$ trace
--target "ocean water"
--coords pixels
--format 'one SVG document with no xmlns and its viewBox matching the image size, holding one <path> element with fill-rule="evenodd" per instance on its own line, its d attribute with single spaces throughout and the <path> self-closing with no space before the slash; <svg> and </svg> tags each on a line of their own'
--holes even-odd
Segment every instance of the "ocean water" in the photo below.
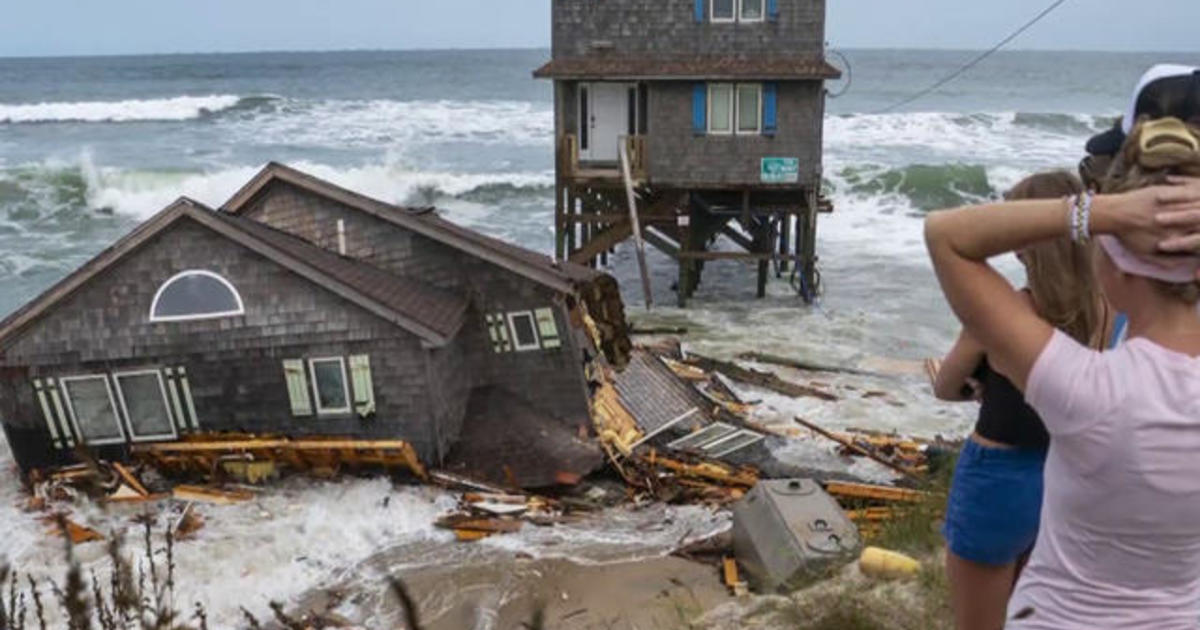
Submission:
<svg viewBox="0 0 1200 630">
<path fill-rule="evenodd" d="M 218 206 L 268 160 L 282 161 L 386 201 L 437 206 L 455 221 L 546 253 L 553 247 L 553 125 L 550 83 L 532 80 L 530 72 L 548 58 L 548 51 L 298 53 L 57 59 L 0 59 L 0 317 L 24 303 L 181 194 Z M 877 368 L 878 376 L 787 374 L 788 378 L 819 382 L 841 396 L 839 401 L 794 400 L 751 389 L 761 421 L 785 427 L 796 414 L 833 428 L 867 427 L 921 434 L 963 434 L 972 421 L 972 406 L 937 404 L 911 363 L 946 350 L 958 328 L 934 281 L 921 241 L 921 218 L 931 209 L 996 197 L 1025 174 L 1049 168 L 1074 168 L 1088 136 L 1111 125 L 1142 69 L 1159 61 L 1199 63 L 1197 55 L 1011 52 L 998 54 L 941 91 L 893 113 L 877 113 L 961 65 L 973 52 L 845 51 L 854 75 L 845 93 L 827 102 L 824 174 L 836 211 L 820 219 L 818 249 L 824 292 L 816 308 L 805 308 L 785 278 L 771 282 L 766 300 L 753 300 L 753 269 L 734 262 L 711 264 L 690 310 L 672 309 L 674 269 L 662 256 L 650 253 L 656 307 L 644 309 L 631 250 L 619 249 L 611 270 L 622 280 L 631 317 L 643 324 L 685 326 L 687 348 L 723 356 L 756 349 L 822 363 Z M 245 506 L 211 512 L 199 545 L 181 548 L 179 561 L 200 578 L 194 598 L 207 602 L 224 626 L 238 620 L 237 599 L 261 613 L 268 598 L 290 599 L 322 583 L 343 582 L 368 558 L 390 557 L 396 566 L 451 561 L 458 552 L 428 523 L 453 503 L 448 496 L 371 481 L 347 481 L 341 484 L 288 484 Z M 721 516 L 690 508 L 666 514 L 613 513 L 589 528 L 533 533 L 488 543 L 483 552 L 559 553 L 592 562 L 664 552 L 684 533 L 722 527 Z M 58 573 L 59 545 L 43 536 L 42 525 L 16 507 L 20 497 L 14 478 L 0 475 L 0 520 L 11 533 L 0 540 L 0 556 Z M 882 479 L 887 474 L 868 463 L 844 461 L 824 443 L 801 439 L 777 450 L 783 458 Z M 114 525 L 129 517 L 79 507 L 79 518 Z M 648 521 L 668 524 L 655 536 L 644 536 Z M 6 447 L 0 444 L 0 466 L 12 466 Z M 90 566 L 103 566 L 99 553 L 87 552 Z M 1000 265 L 1016 278 L 1016 264 L 1005 259 Z"/>
</svg>

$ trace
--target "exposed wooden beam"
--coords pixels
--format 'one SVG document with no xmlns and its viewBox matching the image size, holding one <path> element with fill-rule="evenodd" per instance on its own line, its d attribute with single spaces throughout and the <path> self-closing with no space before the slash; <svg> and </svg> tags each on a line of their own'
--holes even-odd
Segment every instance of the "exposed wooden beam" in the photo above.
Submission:
<svg viewBox="0 0 1200 630">
<path fill-rule="evenodd" d="M 677 258 L 686 259 L 709 260 L 750 260 L 754 261 L 775 260 L 803 261 L 805 257 L 797 255 L 781 255 L 774 253 L 728 252 L 723 251 L 709 252 L 698 252 L 680 252 Z"/>
<path fill-rule="evenodd" d="M 607 250 L 629 237 L 632 233 L 632 228 L 627 219 L 623 222 L 614 224 L 595 236 L 581 247 L 569 254 L 569 261 L 580 264 L 585 264 L 603 252 Z"/>
</svg>

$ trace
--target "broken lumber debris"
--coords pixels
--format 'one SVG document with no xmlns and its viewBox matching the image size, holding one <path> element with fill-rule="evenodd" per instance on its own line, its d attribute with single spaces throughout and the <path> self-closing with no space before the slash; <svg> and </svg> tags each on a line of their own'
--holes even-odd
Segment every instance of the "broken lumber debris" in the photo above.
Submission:
<svg viewBox="0 0 1200 630">
<path fill-rule="evenodd" d="M 760 387 L 791 397 L 812 397 L 826 401 L 839 401 L 839 396 L 815 387 L 803 385 L 785 380 L 773 373 L 760 371 L 740 366 L 732 362 L 719 360 L 691 353 L 682 362 L 709 372 L 719 372 L 730 378 L 741 382 Z"/>
<path fill-rule="evenodd" d="M 739 359 L 807 371 L 848 374 L 863 376 L 883 376 L 879 373 L 855 368 L 828 365 L 799 360 L 761 352 L 746 352 L 738 355 Z"/>
<path fill-rule="evenodd" d="M 205 522 L 203 518 L 194 508 L 194 503 L 189 502 L 185 506 L 180 516 L 177 520 L 174 526 L 174 537 L 178 540 L 185 540 L 190 538 L 204 526 Z"/>
<path fill-rule="evenodd" d="M 181 485 L 175 487 L 172 492 L 173 498 L 182 501 L 208 503 L 218 505 L 230 505 L 252 500 L 255 495 L 251 492 L 244 490 L 231 490 L 189 485 Z"/>
<path fill-rule="evenodd" d="M 825 484 L 825 490 L 830 494 L 838 497 L 908 503 L 920 503 L 928 500 L 930 495 L 926 492 L 904 488 L 877 485 L 831 481 Z"/>
<path fill-rule="evenodd" d="M 95 530 L 75 522 L 64 515 L 59 514 L 47 516 L 43 519 L 50 527 L 49 533 L 53 536 L 65 536 L 74 545 L 104 540 L 104 536 Z"/>
<path fill-rule="evenodd" d="M 901 474 L 913 478 L 920 478 L 921 474 L 919 470 L 890 460 L 872 450 L 840 437 L 835 434 L 799 417 L 794 417 L 796 422 L 820 435 L 837 443 L 854 453 L 864 456 Z"/>
<path fill-rule="evenodd" d="M 751 581 L 759 590 L 769 592 L 783 587 L 794 586 L 818 576 L 832 564 L 849 560 L 855 556 L 861 542 L 854 525 L 846 516 L 836 501 L 811 479 L 791 479 L 787 480 L 763 480 L 733 507 L 733 533 L 735 556 Z"/>
<path fill-rule="evenodd" d="M 421 479 L 428 479 L 427 474 L 410 443 L 398 440 L 363 440 L 315 437 L 302 439 L 292 439 L 274 436 L 257 436 L 238 434 L 203 434 L 191 436 L 184 441 L 134 445 L 132 451 L 135 456 L 162 470 L 178 472 L 195 472 L 211 475 L 220 469 L 222 464 L 232 461 L 272 462 L 276 466 L 287 467 L 294 470 L 335 472 L 344 467 L 378 466 L 387 469 L 406 469 Z M 254 474 L 260 474 L 264 471 L 258 468 Z"/>
<path fill-rule="evenodd" d="M 723 579 L 724 583 L 730 590 L 733 595 L 739 597 L 746 595 L 748 592 L 748 583 L 740 579 L 737 563 L 733 557 L 725 556 L 722 560 Z"/>
</svg>

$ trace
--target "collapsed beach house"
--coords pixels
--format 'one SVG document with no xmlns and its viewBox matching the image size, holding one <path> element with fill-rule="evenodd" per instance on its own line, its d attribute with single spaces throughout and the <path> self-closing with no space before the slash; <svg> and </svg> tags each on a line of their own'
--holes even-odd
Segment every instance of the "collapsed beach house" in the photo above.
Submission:
<svg viewBox="0 0 1200 630">
<path fill-rule="evenodd" d="M 443 464 L 459 461 L 494 474 L 497 468 L 521 485 L 547 485 L 554 470 L 585 472 L 601 462 L 598 447 L 576 437 L 590 424 L 588 368 L 596 360 L 619 366 L 626 362 L 629 344 L 616 280 L 606 274 L 549 258 L 458 226 L 426 208 L 402 208 L 371 199 L 281 165 L 271 163 L 217 211 L 185 198 L 172 204 L 0 323 L 0 418 L 17 461 L 24 471 L 72 462 L 80 446 L 105 459 L 123 459 L 139 444 L 186 441 L 191 436 L 216 433 L 335 436 L 407 442 L 421 462 Z"/>
<path fill-rule="evenodd" d="M 626 456 L 641 445 L 764 464 L 764 435 L 746 426 L 725 404 L 679 376 L 668 360 L 632 346 L 616 279 L 604 272 L 541 255 L 456 225 L 429 208 L 404 208 L 369 198 L 279 164 L 269 164 L 218 210 L 181 198 L 0 323 L 0 423 L 22 471 L 52 469 L 86 460 L 148 459 L 161 469 L 179 468 L 205 474 L 240 463 L 281 461 L 299 468 L 335 468 L 342 463 L 404 467 L 423 475 L 426 467 L 512 488 L 572 484 L 614 457 Z"/>
</svg>

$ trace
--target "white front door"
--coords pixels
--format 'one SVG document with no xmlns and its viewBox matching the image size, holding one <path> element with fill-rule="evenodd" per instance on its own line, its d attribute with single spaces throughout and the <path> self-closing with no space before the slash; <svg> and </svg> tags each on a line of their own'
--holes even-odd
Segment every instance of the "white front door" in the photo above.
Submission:
<svg viewBox="0 0 1200 630">
<path fill-rule="evenodd" d="M 618 150 L 620 139 L 629 133 L 630 109 L 630 95 L 633 85 L 622 83 L 587 83 L 582 86 L 580 97 L 580 127 L 579 134 L 580 160 L 602 162 L 616 162 L 619 158 Z"/>
</svg>

